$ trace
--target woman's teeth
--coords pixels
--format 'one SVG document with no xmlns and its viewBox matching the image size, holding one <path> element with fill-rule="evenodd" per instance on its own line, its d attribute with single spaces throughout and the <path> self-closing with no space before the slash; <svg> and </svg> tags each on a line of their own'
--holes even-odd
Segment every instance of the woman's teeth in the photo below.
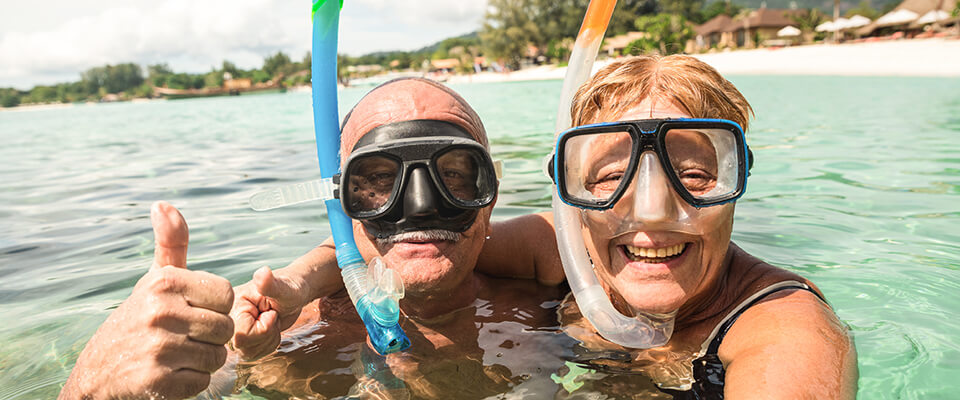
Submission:
<svg viewBox="0 0 960 400">
<path fill-rule="evenodd" d="M 648 263 L 659 263 L 673 258 L 685 251 L 686 243 L 660 248 L 644 248 L 627 245 L 623 246 L 628 257 L 633 261 L 640 261 Z"/>
</svg>

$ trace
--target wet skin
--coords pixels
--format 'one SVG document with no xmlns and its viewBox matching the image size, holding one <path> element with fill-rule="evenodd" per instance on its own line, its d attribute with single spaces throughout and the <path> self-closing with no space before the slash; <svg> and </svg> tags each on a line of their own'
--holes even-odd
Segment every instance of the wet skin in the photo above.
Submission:
<svg viewBox="0 0 960 400">
<path fill-rule="evenodd" d="M 288 331 L 276 353 L 254 363 L 242 364 L 237 368 L 242 382 L 254 393 L 270 398 L 356 395 L 389 398 L 481 398 L 511 391 L 514 386 L 524 384 L 528 387 L 547 388 L 541 395 L 550 396 L 558 389 L 549 376 L 563 366 L 563 361 L 572 357 L 573 340 L 558 333 L 560 327 L 555 312 L 566 291 L 566 287 L 545 287 L 532 280 L 496 279 L 476 274 L 476 300 L 470 305 L 432 319 L 404 317 L 401 324 L 413 343 L 408 351 L 381 357 L 366 347 L 364 327 L 343 292 L 312 303 L 305 308 L 294 329 Z"/>
</svg>

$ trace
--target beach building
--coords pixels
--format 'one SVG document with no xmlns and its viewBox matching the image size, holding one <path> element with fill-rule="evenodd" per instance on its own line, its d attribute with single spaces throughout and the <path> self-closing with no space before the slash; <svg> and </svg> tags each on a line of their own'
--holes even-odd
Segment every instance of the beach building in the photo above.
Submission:
<svg viewBox="0 0 960 400">
<path fill-rule="evenodd" d="M 855 31 L 859 36 L 874 36 L 888 34 L 904 37 L 904 31 L 919 34 L 927 25 L 938 24 L 943 27 L 958 24 L 958 18 L 950 15 L 957 6 L 956 0 L 905 0 L 892 10 L 871 23 Z"/>
<path fill-rule="evenodd" d="M 376 64 L 368 64 L 364 65 L 352 65 L 347 67 L 347 72 L 351 74 L 370 75 L 382 72 L 383 70 L 383 66 Z"/>
<path fill-rule="evenodd" d="M 430 61 L 430 72 L 443 72 L 450 73 L 454 72 L 456 68 L 460 66 L 461 64 L 460 60 L 456 58 L 450 58 L 446 59 L 439 59 Z"/>
<path fill-rule="evenodd" d="M 620 55 L 625 48 L 632 42 L 642 38 L 648 34 L 641 32 L 627 32 L 627 33 L 608 38 L 603 41 L 602 51 L 606 52 L 608 56 L 614 57 Z"/>
<path fill-rule="evenodd" d="M 693 48 L 699 51 L 707 50 L 713 47 L 720 48 L 753 48 L 769 40 L 777 40 L 779 30 L 796 23 L 790 17 L 796 14 L 806 12 L 805 10 L 777 9 L 762 7 L 746 14 L 732 18 L 726 15 L 718 15 L 705 23 L 694 28 L 697 35 Z"/>
<path fill-rule="evenodd" d="M 701 25 L 694 27 L 696 34 L 696 48 L 699 50 L 708 49 L 712 47 L 721 48 L 734 47 L 732 31 L 727 28 L 733 26 L 733 19 L 729 16 L 724 14 L 720 14 Z"/>
<path fill-rule="evenodd" d="M 228 79 L 224 80 L 223 84 L 223 88 L 227 90 L 231 90 L 248 89 L 253 87 L 253 83 L 251 79 L 247 78 L 241 78 L 237 79 Z"/>
</svg>

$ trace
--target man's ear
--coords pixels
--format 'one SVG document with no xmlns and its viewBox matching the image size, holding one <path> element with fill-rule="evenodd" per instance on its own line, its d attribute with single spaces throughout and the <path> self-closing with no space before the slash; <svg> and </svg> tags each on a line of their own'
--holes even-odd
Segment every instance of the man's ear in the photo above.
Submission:
<svg viewBox="0 0 960 400">
<path fill-rule="evenodd" d="M 490 205 L 488 206 L 490 215 L 488 217 L 488 221 L 486 229 L 485 235 L 488 239 L 492 234 L 492 223 L 489 222 L 490 218 L 492 218 L 492 213 L 497 201 L 499 196 L 498 197 L 498 193 L 494 198 Z"/>
</svg>

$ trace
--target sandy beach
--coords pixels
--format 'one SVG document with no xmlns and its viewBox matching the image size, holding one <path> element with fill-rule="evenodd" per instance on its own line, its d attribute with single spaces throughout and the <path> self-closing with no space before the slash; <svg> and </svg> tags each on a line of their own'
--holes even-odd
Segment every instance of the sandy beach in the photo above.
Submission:
<svg viewBox="0 0 960 400">
<path fill-rule="evenodd" d="M 845 76 L 907 76 L 960 77 L 960 40 L 935 38 L 844 44 L 820 44 L 790 47 L 732 51 L 693 55 L 716 68 L 721 74 L 744 75 L 822 75 Z M 450 76 L 446 82 L 453 83 L 519 81 L 545 79 L 563 79 L 566 67 L 540 66 L 509 73 L 485 73 L 470 75 Z M 597 61 L 594 71 L 609 63 L 612 59 Z"/>
</svg>

